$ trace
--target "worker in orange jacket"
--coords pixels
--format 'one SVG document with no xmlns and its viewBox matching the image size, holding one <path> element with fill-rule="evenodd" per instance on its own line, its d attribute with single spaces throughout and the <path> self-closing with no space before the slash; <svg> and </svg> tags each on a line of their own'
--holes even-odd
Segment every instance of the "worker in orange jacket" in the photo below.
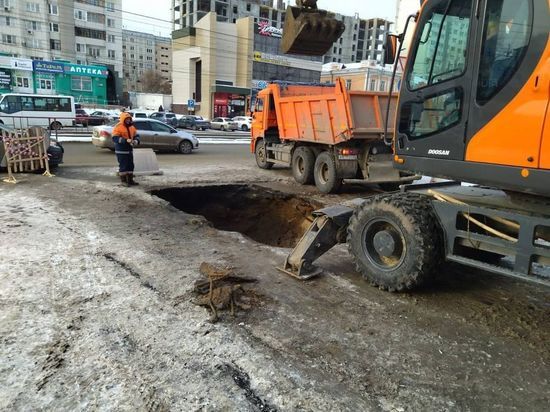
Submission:
<svg viewBox="0 0 550 412">
<path fill-rule="evenodd" d="M 133 174 L 134 169 L 133 152 L 133 147 L 139 144 L 140 140 L 137 130 L 133 124 L 133 120 L 131 114 L 124 112 L 120 114 L 120 122 L 113 128 L 112 137 L 115 147 L 115 151 L 119 165 L 119 175 L 122 183 L 126 186 L 131 186 L 138 185 L 138 183 L 134 181 Z"/>
</svg>

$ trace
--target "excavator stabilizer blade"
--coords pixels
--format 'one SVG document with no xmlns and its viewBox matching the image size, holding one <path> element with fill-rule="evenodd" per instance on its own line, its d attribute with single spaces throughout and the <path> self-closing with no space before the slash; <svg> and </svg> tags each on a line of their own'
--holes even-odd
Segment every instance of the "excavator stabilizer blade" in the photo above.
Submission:
<svg viewBox="0 0 550 412">
<path fill-rule="evenodd" d="M 286 12 L 281 48 L 283 53 L 290 54 L 321 56 L 327 53 L 330 49 L 335 41 L 341 36 L 345 29 L 344 23 L 332 17 L 324 10 L 303 8 L 288 6 Z"/>
<path fill-rule="evenodd" d="M 289 255 L 285 261 L 284 267 L 277 269 L 286 274 L 302 280 L 306 280 L 320 274 L 321 270 L 313 265 L 313 262 L 337 244 L 345 242 L 347 225 L 353 213 L 354 208 L 341 205 L 330 207 L 314 212 L 316 218 L 307 231 Z"/>
</svg>

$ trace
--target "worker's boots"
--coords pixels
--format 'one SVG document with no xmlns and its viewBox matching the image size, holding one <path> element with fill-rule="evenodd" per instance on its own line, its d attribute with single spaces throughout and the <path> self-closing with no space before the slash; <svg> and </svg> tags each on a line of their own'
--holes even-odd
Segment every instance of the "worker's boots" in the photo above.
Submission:
<svg viewBox="0 0 550 412">
<path fill-rule="evenodd" d="M 136 186 L 140 184 L 136 182 L 135 183 L 133 174 L 128 174 L 127 177 L 128 181 L 128 186 Z"/>
</svg>

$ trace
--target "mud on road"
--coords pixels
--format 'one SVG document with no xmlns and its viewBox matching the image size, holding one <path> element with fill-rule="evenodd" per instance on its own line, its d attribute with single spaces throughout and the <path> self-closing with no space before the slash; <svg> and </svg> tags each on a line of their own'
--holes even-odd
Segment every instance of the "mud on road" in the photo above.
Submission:
<svg viewBox="0 0 550 412">
<path fill-rule="evenodd" d="M 324 275 L 304 283 L 277 272 L 291 244 L 307 224 L 312 208 L 340 201 L 339 196 L 319 196 L 289 182 L 287 172 L 265 172 L 248 165 L 239 165 L 196 166 L 193 170 L 168 169 L 162 177 L 146 178 L 138 189 L 117 188 L 114 178 L 105 178 L 105 169 L 63 170 L 54 181 L 31 175 L 15 187 L 0 186 L 0 239 L 0 410 L 210 410 L 268 411 L 367 410 L 394 411 L 439 410 L 547 410 L 549 406 L 550 292 L 546 289 L 457 266 L 445 265 L 435 283 L 414 293 L 391 294 L 369 287 L 354 270 L 344 246 L 335 248 L 320 260 Z M 194 305 L 193 287 L 202 278 L 199 268 L 203 262 L 232 269 L 239 275 L 257 280 L 249 286 L 259 298 L 248 310 L 238 309 L 233 317 L 225 310 L 217 323 L 210 323 L 208 307 Z M 345 199 L 369 193 L 346 193 Z"/>
</svg>

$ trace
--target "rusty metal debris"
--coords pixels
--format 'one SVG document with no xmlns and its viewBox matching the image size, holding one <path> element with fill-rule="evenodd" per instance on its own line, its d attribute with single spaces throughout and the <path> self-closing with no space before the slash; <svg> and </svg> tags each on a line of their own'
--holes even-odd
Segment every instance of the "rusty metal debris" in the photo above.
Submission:
<svg viewBox="0 0 550 412">
<path fill-rule="evenodd" d="M 215 322 L 219 319 L 218 310 L 229 309 L 232 316 L 235 316 L 235 308 L 246 310 L 251 308 L 251 304 L 256 294 L 249 290 L 243 288 L 242 284 L 256 282 L 256 279 L 236 275 L 232 268 L 225 268 L 217 267 L 204 261 L 200 266 L 200 273 L 207 279 L 197 281 L 193 290 L 198 296 L 194 303 L 198 305 L 210 308 L 211 312 L 210 322 Z"/>
</svg>

